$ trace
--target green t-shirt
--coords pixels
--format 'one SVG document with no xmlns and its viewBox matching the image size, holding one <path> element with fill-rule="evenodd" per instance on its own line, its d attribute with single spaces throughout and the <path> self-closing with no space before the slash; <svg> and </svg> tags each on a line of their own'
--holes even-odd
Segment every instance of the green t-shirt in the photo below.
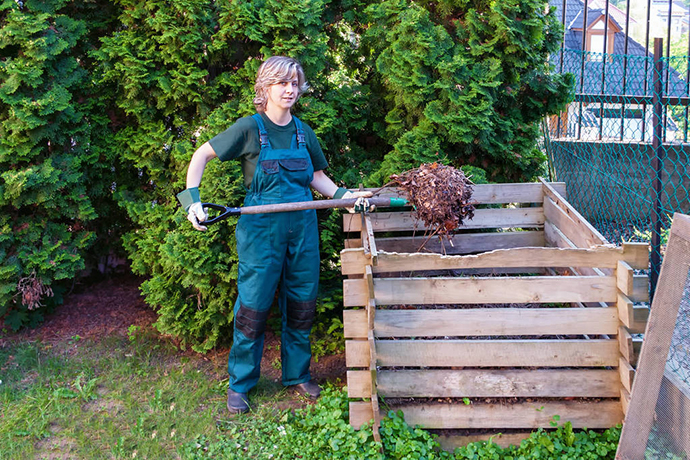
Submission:
<svg viewBox="0 0 690 460">
<path fill-rule="evenodd" d="M 238 120 L 226 130 L 212 138 L 209 142 L 218 157 L 222 161 L 241 158 L 245 186 L 249 189 L 255 172 L 260 150 L 260 142 L 257 122 L 251 117 L 243 117 Z M 264 113 L 260 113 L 268 134 L 270 144 L 273 149 L 289 149 L 291 144 L 292 136 L 296 134 L 296 128 L 294 118 L 285 126 L 275 125 Z M 305 134 L 306 145 L 315 171 L 322 170 L 328 166 L 326 158 L 313 130 L 306 124 L 302 123 Z"/>
</svg>

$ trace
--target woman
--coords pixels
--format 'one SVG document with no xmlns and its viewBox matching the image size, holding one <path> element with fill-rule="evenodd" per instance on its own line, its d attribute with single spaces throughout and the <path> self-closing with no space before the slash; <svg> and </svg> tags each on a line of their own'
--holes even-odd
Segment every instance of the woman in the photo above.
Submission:
<svg viewBox="0 0 690 460">
<path fill-rule="evenodd" d="M 319 238 L 315 210 L 242 216 L 236 227 L 237 249 L 239 257 L 238 298 L 234 306 L 234 336 L 228 364 L 230 378 L 227 405 L 231 414 L 249 411 L 247 392 L 258 383 L 266 322 L 276 289 L 280 285 L 279 302 L 282 319 L 282 336 L 281 351 L 283 384 L 308 397 L 315 399 L 320 395 L 320 387 L 311 380 L 309 369 L 311 354 L 309 336 L 315 313 L 319 273 Z M 197 230 L 207 230 L 202 224 L 207 217 L 200 200 L 198 188 L 207 162 L 216 157 L 223 161 L 240 157 L 247 191 L 245 206 L 313 200 L 310 187 L 327 197 L 339 198 L 370 197 L 371 192 L 353 192 L 337 186 L 324 172 L 327 162 L 313 130 L 291 114 L 291 109 L 308 86 L 301 65 L 295 59 L 277 56 L 268 59 L 258 69 L 255 86 L 257 115 L 242 118 L 194 152 L 187 173 L 186 190 L 177 195 L 188 214 L 188 219 Z"/>
</svg>

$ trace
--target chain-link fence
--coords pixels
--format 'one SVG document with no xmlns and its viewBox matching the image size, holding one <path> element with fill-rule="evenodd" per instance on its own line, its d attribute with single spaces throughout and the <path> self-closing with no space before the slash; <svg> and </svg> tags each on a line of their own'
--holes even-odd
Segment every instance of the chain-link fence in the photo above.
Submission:
<svg viewBox="0 0 690 460">
<path fill-rule="evenodd" d="M 613 243 L 619 244 L 625 241 L 649 241 L 652 245 L 650 264 L 651 293 L 654 292 L 670 224 L 670 217 L 675 212 L 687 213 L 690 208 L 688 193 L 690 189 L 690 152 L 688 112 L 690 73 L 690 57 L 662 58 L 662 42 L 657 38 L 654 56 L 643 51 L 638 54 L 616 55 L 564 49 L 554 57 L 555 68 L 575 74 L 574 100 L 562 114 L 548 118 L 544 131 L 544 147 L 549 158 L 551 180 L 566 182 L 569 201 Z"/>
</svg>

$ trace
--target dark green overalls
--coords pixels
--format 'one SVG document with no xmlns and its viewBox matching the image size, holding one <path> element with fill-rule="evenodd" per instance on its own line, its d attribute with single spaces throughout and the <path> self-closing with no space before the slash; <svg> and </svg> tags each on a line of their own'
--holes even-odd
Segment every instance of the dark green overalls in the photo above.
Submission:
<svg viewBox="0 0 690 460">
<path fill-rule="evenodd" d="M 231 390 L 245 394 L 258 383 L 266 322 L 277 287 L 280 281 L 279 304 L 282 317 L 282 341 L 281 345 L 282 383 L 287 386 L 310 381 L 309 367 L 311 355 L 309 336 L 315 313 L 319 273 L 319 238 L 315 210 L 249 215 L 241 215 L 236 228 L 237 247 L 239 259 L 238 288 L 239 294 L 234 307 L 235 322 L 233 343 L 228 362 Z M 245 206 L 313 200 L 310 188 L 314 170 L 306 144 L 301 122 L 294 116 L 297 131 L 289 149 L 272 149 L 261 116 L 257 114 L 252 117 L 258 122 L 261 148 L 252 182 L 244 202 Z"/>
</svg>

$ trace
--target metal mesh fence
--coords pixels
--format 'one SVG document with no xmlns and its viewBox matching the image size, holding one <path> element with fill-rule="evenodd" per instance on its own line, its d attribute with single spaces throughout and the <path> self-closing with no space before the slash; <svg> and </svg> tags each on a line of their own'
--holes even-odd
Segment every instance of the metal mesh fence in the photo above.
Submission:
<svg viewBox="0 0 690 460">
<path fill-rule="evenodd" d="M 687 277 L 683 292 L 667 358 L 658 398 L 656 404 L 655 415 L 645 452 L 645 459 L 660 459 L 687 460 L 690 453 L 690 277 Z M 687 265 L 678 269 L 687 271 Z"/>
<path fill-rule="evenodd" d="M 651 267 L 652 293 L 656 282 L 673 212 L 687 213 L 690 209 L 688 194 L 690 187 L 690 154 L 688 112 L 690 73 L 690 56 L 662 58 L 659 51 L 656 59 L 651 55 L 615 55 L 565 49 L 553 58 L 554 68 L 575 74 L 574 100 L 563 113 L 549 118 L 545 126 L 544 147 L 549 158 L 551 180 L 566 181 L 569 201 L 613 243 L 620 244 L 624 241 L 648 241 L 652 243 Z"/>
</svg>

